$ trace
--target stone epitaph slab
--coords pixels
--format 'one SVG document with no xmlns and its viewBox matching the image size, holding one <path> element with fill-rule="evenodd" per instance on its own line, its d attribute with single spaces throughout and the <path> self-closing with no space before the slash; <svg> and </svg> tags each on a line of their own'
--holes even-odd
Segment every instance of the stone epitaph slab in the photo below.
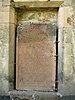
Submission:
<svg viewBox="0 0 75 100">
<path fill-rule="evenodd" d="M 55 48 L 56 49 L 55 43 L 54 43 L 56 38 L 55 34 L 55 30 L 51 24 L 44 24 L 27 23 L 23 25 L 22 25 L 17 28 L 18 30 L 18 32 L 16 40 L 16 89 L 23 90 L 36 90 L 47 91 L 51 91 L 55 90 L 55 83 L 56 67 L 56 58 L 55 56 L 56 52 Z"/>
</svg>

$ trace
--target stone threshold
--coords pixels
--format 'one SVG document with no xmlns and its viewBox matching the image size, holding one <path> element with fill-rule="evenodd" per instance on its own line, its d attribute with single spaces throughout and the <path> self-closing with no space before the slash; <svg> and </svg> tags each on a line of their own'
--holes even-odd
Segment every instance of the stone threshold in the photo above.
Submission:
<svg viewBox="0 0 75 100">
<path fill-rule="evenodd" d="M 16 100 L 59 100 L 61 96 L 58 92 L 45 92 L 35 91 L 31 90 L 23 91 L 19 90 L 21 91 L 17 90 L 13 90 L 15 91 L 10 91 L 9 94 L 11 99 Z"/>
</svg>

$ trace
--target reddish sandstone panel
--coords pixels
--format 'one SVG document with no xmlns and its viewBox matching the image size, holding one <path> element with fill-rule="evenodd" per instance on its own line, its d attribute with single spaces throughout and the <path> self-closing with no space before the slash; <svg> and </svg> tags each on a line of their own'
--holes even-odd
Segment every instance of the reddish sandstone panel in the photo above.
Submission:
<svg viewBox="0 0 75 100">
<path fill-rule="evenodd" d="M 54 55 L 55 53 L 55 48 L 54 43 L 55 35 L 53 30 L 52 32 L 52 27 L 48 24 L 28 24 L 24 26 L 23 29 L 19 30 L 18 43 L 17 47 L 18 47 L 17 55 L 18 59 L 17 68 L 17 89 L 24 89 L 22 90 L 26 89 L 41 90 L 51 90 L 51 91 L 55 89 L 55 73 L 56 67 L 55 69 L 56 65 L 55 67 L 56 64 Z"/>
</svg>

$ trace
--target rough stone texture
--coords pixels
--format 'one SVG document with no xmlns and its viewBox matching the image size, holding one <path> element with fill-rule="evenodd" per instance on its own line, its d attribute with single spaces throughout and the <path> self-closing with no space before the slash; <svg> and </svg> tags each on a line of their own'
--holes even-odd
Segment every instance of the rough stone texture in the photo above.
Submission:
<svg viewBox="0 0 75 100">
<path fill-rule="evenodd" d="M 33 8 L 33 6 L 36 10 L 38 8 L 42 8 L 55 7 L 60 7 L 60 5 L 61 5 L 63 1 L 52 1 L 42 2 L 44 1 L 38 2 L 39 1 L 35 2 L 15 2 L 15 6 L 16 8 L 20 8 L 24 6 L 24 7 L 29 8 L 29 7 Z M 36 7 L 37 7 L 37 8 L 36 9 Z"/>
<path fill-rule="evenodd" d="M 58 27 L 62 28 L 65 27 L 72 27 L 72 21 L 73 9 L 71 6 L 62 6 L 62 8 L 61 6 L 59 10 L 58 13 L 59 11 L 58 16 Z"/>
<path fill-rule="evenodd" d="M 15 59 L 14 55 L 15 57 L 14 53 L 15 49 L 14 50 L 15 46 L 15 24 L 13 24 L 11 23 L 9 28 L 10 32 L 9 39 L 9 59 L 10 57 L 9 62 L 9 77 L 10 87 L 9 87 L 11 91 L 14 87 L 14 57 Z"/>
<path fill-rule="evenodd" d="M 39 9 L 41 10 L 35 11 L 35 10 L 31 12 L 32 11 L 27 11 L 23 10 L 18 12 L 18 23 L 22 24 L 23 23 L 27 22 L 40 23 L 50 23 L 50 22 L 54 24 L 58 23 L 57 22 L 57 10 L 56 9 L 51 11 L 47 10 L 44 10 L 46 11 Z"/>
<path fill-rule="evenodd" d="M 6 17 L 6 20 L 2 22 L 2 21 L 0 21 L 0 96 L 1 94 L 3 95 L 3 94 L 8 94 L 8 90 L 9 90 L 9 83 L 8 83 L 8 77 L 9 75 L 8 75 L 8 61 L 9 61 L 9 56 L 8 56 L 9 55 L 9 23 L 8 22 L 6 22 L 6 20 L 8 21 L 9 15 L 8 18 Z M 0 12 L 2 17 L 3 16 L 4 17 L 4 12 L 2 13 L 2 12 Z M 7 13 L 7 12 L 6 13 Z M 8 15 L 8 14 L 7 14 Z"/>
<path fill-rule="evenodd" d="M 13 91 L 11 92 L 10 93 L 10 98 L 12 99 L 13 97 L 13 100 L 59 100 L 60 99 L 60 95 L 56 93 L 50 92 L 45 92 L 31 91 Z"/>
<path fill-rule="evenodd" d="M 9 87 L 9 81 L 8 83 L 9 76 L 8 72 L 9 73 L 8 65 L 9 67 L 8 61 L 9 63 L 9 5 L 8 7 L 4 6 L 3 5 L 3 1 L 0 1 L 0 95 L 8 95 Z"/>
<path fill-rule="evenodd" d="M 73 18 L 72 16 L 73 20 L 73 24 L 72 22 L 73 25 L 72 32 L 72 38 L 73 50 L 73 80 L 75 83 L 75 1 L 72 0 L 73 10 Z"/>
<path fill-rule="evenodd" d="M 5 6 L 10 6 L 10 4 L 12 0 L 2 0 L 2 5 Z"/>
<path fill-rule="evenodd" d="M 10 7 L 10 10 L 9 21 L 11 24 L 15 24 L 16 26 L 17 20 L 17 13 L 13 7 Z M 14 28 L 13 27 L 13 29 L 14 29 Z M 11 31 L 11 30 L 10 29 L 10 31 Z"/>
<path fill-rule="evenodd" d="M 64 2 L 60 7 L 58 13 L 58 19 L 57 16 L 57 11 L 45 11 L 47 12 L 39 11 L 37 14 L 37 11 L 33 12 L 19 10 L 18 15 L 13 13 L 15 13 L 15 12 L 14 8 L 10 7 L 10 0 L 0 0 L 0 95 L 8 95 L 9 89 L 10 88 L 10 90 L 13 90 L 14 86 L 14 47 L 13 49 L 14 45 L 15 29 L 16 22 L 17 24 L 16 18 L 17 20 L 16 16 L 18 16 L 18 23 L 24 23 L 26 18 L 26 21 L 31 21 L 31 20 L 35 22 L 36 19 L 38 19 L 37 22 L 39 22 L 45 21 L 43 22 L 50 21 L 52 23 L 57 24 L 57 19 L 58 21 L 59 35 L 58 40 L 59 38 L 59 45 L 58 50 L 59 48 L 59 52 L 58 57 L 59 55 L 58 61 L 59 59 L 58 70 L 59 70 L 58 73 L 58 89 L 62 96 L 63 95 L 75 95 L 75 0 L 64 0 Z M 26 5 L 24 4 L 18 4 L 18 2 L 15 6 L 19 8 L 19 7 L 22 8 L 21 6 Z M 52 7 L 53 7 L 56 3 L 52 6 L 51 5 L 47 6 L 48 3 L 47 2 L 45 7 Z M 50 0 L 53 1 L 58 1 L 56 0 Z M 33 5 L 29 5 L 32 7 L 33 7 Z M 41 21 L 41 17 L 43 20 Z M 9 12 L 10 10 L 10 14 Z M 10 36 L 9 34 L 10 32 Z M 10 57 L 10 61 L 9 59 Z M 63 100 L 63 98 L 61 99 Z M 65 100 L 67 100 L 66 98 Z M 72 100 L 71 98 L 70 100 Z M 41 4 L 40 5 L 41 7 Z M 43 4 L 42 5 L 43 7 Z M 42 17 L 43 16 L 45 17 Z M 9 85 L 10 83 L 10 86 Z"/>
<path fill-rule="evenodd" d="M 58 42 L 59 40 L 58 47 L 58 62 L 59 60 L 58 65 L 58 91 L 60 92 L 61 89 L 62 91 L 63 81 L 63 63 L 64 65 L 63 55 L 64 47 L 63 49 L 64 45 L 64 42 L 63 44 L 64 39 L 63 32 L 64 34 L 64 30 L 61 28 L 59 28 L 58 33 L 59 33 L 58 36 Z"/>
<path fill-rule="evenodd" d="M 16 20 L 15 21 L 16 17 L 14 16 L 16 16 L 14 12 L 15 12 L 13 9 L 13 12 L 11 8 L 10 10 L 10 0 L 2 0 L 4 1 L 0 1 L 0 95 L 9 95 L 9 89 L 11 86 L 11 90 L 14 85 L 11 84 L 11 81 L 10 83 L 10 87 L 9 84 L 9 80 L 13 80 L 14 75 L 13 67 L 14 69 L 14 64 L 13 64 L 14 59 L 13 55 L 14 57 L 14 47 L 13 49 L 14 45 L 12 44 L 14 44 L 13 40 L 14 41 L 15 28 Z M 11 75 L 9 74 L 12 72 L 13 70 L 13 75 Z M 11 72 L 10 72 L 10 70 L 11 68 Z M 10 55 L 11 52 L 11 57 Z M 10 61 L 9 59 L 10 56 Z M 11 61 L 12 63 L 10 63 Z M 8 67 L 10 66 L 10 68 Z"/>
<path fill-rule="evenodd" d="M 9 31 L 10 32 L 9 37 L 9 59 L 10 57 L 9 62 L 9 89 L 12 90 L 14 89 L 14 66 L 15 52 L 15 33 L 16 35 L 15 31 L 17 20 L 17 14 L 14 8 L 12 7 L 10 7 L 9 21 L 10 22 Z"/>
<path fill-rule="evenodd" d="M 62 49 L 62 51 L 59 50 L 59 56 L 61 52 L 62 54 L 63 52 L 62 58 L 62 62 L 63 62 L 62 64 L 60 59 L 59 62 L 58 66 L 59 64 L 59 70 L 62 70 L 62 72 L 63 73 L 59 74 L 59 92 L 63 95 L 74 95 L 75 93 L 75 81 L 74 74 L 75 76 L 74 67 L 75 64 L 73 63 L 75 62 L 74 57 L 75 54 L 74 53 L 75 48 L 74 47 L 74 39 L 75 41 L 74 33 L 73 29 L 75 28 L 74 23 L 74 19 L 73 19 L 75 14 L 74 13 L 74 7 L 72 3 L 72 0 L 70 0 L 68 3 L 68 0 L 65 0 L 63 5 L 60 7 L 59 12 L 59 17 L 58 15 L 59 21 L 58 20 L 59 30 L 59 35 L 60 39 L 59 37 L 60 41 L 62 38 L 60 36 L 60 34 L 63 34 L 63 43 L 62 41 L 63 45 L 62 44 L 63 48 L 62 47 L 59 49 Z M 64 77 L 62 78 L 62 82 L 61 80 L 60 82 L 61 78 L 60 76 Z M 59 46 L 61 45 L 60 43 Z M 62 69 L 61 67 L 62 65 Z"/>
</svg>

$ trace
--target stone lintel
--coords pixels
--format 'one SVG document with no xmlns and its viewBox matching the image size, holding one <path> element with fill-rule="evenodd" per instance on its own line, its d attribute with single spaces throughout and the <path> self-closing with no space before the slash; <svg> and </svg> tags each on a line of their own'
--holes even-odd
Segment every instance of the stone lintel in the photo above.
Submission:
<svg viewBox="0 0 75 100">
<path fill-rule="evenodd" d="M 59 1 L 40 1 L 28 2 L 24 2 L 18 1 L 20 2 L 15 2 L 15 8 L 25 7 L 28 8 L 43 8 L 56 7 L 60 7 L 60 6 L 63 2 L 63 0 Z"/>
</svg>

